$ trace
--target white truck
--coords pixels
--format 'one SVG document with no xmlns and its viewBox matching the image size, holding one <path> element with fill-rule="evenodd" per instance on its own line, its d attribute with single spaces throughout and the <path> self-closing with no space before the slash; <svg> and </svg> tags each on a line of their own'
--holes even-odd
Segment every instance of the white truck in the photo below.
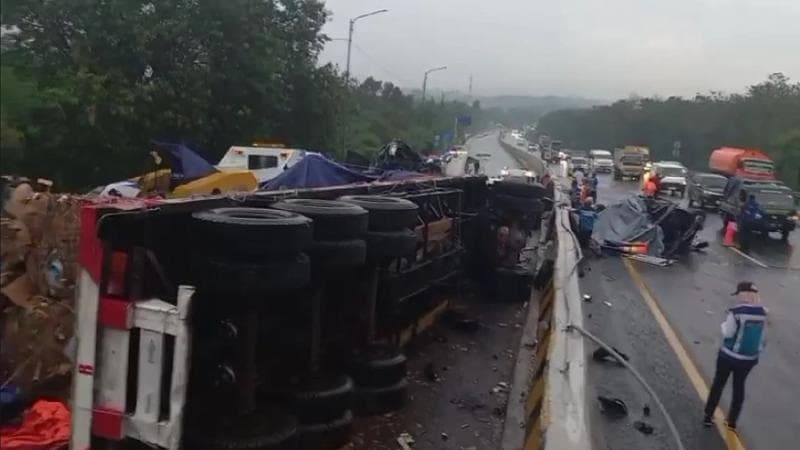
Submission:
<svg viewBox="0 0 800 450">
<path fill-rule="evenodd" d="M 612 173 L 614 164 L 613 157 L 610 151 L 601 149 L 593 149 L 589 151 L 590 166 L 592 170 L 598 173 Z"/>
</svg>

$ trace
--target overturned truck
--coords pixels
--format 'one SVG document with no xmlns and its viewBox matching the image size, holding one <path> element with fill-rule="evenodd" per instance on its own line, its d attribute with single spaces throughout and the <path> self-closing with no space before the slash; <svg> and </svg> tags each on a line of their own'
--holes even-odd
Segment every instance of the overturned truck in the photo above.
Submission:
<svg viewBox="0 0 800 450">
<path fill-rule="evenodd" d="M 88 448 L 92 442 L 136 442 L 172 449 L 298 448 L 307 449 L 337 448 L 349 441 L 354 415 L 375 415 L 402 408 L 407 396 L 406 358 L 401 349 L 438 313 L 444 311 L 461 286 L 462 258 L 476 255 L 474 239 L 482 233 L 472 219 L 490 201 L 485 177 L 476 176 L 339 186 L 304 190 L 260 192 L 238 197 L 211 197 L 189 200 L 126 200 L 89 203 L 82 208 L 77 301 L 77 346 L 72 395 L 72 448 Z"/>
</svg>

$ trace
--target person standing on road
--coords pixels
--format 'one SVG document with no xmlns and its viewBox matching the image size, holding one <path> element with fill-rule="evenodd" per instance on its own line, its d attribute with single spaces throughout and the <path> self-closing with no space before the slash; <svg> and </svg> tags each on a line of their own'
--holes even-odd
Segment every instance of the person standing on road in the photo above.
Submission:
<svg viewBox="0 0 800 450">
<path fill-rule="evenodd" d="M 592 171 L 590 176 L 591 188 L 591 192 L 590 194 L 596 203 L 597 201 L 597 197 L 599 181 L 598 177 L 595 171 Z"/>
<path fill-rule="evenodd" d="M 745 381 L 749 373 L 756 364 L 765 344 L 767 317 L 767 311 L 761 304 L 757 288 L 752 282 L 744 281 L 738 284 L 734 295 L 738 297 L 737 305 L 729 309 L 725 321 L 721 324 L 722 344 L 717 357 L 715 374 L 705 407 L 703 423 L 707 427 L 713 425 L 712 417 L 721 397 L 722 391 L 730 375 L 733 374 L 733 394 L 730 408 L 726 422 L 727 428 L 736 432 L 737 422 L 745 397 Z"/>
<path fill-rule="evenodd" d="M 739 244 L 743 251 L 748 251 L 753 229 L 757 223 L 762 219 L 763 215 L 761 208 L 754 195 L 745 196 L 746 200 L 741 207 L 739 217 L 737 218 L 738 236 Z"/>
</svg>

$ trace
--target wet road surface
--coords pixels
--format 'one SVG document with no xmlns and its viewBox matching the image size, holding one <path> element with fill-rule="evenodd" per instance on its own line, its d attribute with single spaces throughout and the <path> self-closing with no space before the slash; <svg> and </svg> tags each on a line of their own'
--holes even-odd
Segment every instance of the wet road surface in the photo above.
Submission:
<svg viewBox="0 0 800 450">
<path fill-rule="evenodd" d="M 408 403 L 402 411 L 380 416 L 356 419 L 351 448 L 359 450 L 392 450 L 401 448 L 396 439 L 403 433 L 407 433 L 416 441 L 411 447 L 417 450 L 463 449 L 484 450 L 500 448 L 507 405 L 513 376 L 512 372 L 521 340 L 528 305 L 504 303 L 483 298 L 473 289 L 465 289 L 464 296 L 454 306 L 467 316 L 478 320 L 480 326 L 474 331 L 466 331 L 453 326 L 444 319 L 407 348 L 409 392 Z M 485 175 L 497 175 L 503 167 L 515 167 L 516 163 L 498 144 L 496 132 L 471 139 L 467 144 L 471 156 L 481 153 L 491 154 L 490 158 L 481 160 Z"/>
<path fill-rule="evenodd" d="M 730 295 L 738 281 L 749 280 L 755 282 L 770 313 L 767 348 L 748 378 L 746 399 L 739 423 L 739 436 L 745 448 L 761 450 L 796 448 L 800 423 L 800 414 L 796 409 L 800 401 L 800 269 L 800 236 L 794 231 L 787 245 L 774 237 L 759 240 L 753 244 L 750 254 L 755 262 L 721 245 L 721 221 L 715 212 L 708 211 L 706 225 L 698 237 L 711 243 L 707 251 L 687 255 L 671 267 L 663 268 L 635 262 L 628 267 L 617 257 L 589 260 L 590 269 L 581 281 L 582 288 L 592 294 L 594 299 L 585 309 L 586 326 L 630 356 L 633 364 L 654 387 L 665 403 L 681 433 L 687 449 L 713 449 L 736 448 L 737 443 L 729 439 L 727 445 L 715 429 L 703 429 L 700 425 L 704 400 L 697 390 L 710 384 L 720 340 L 719 325 L 735 298 Z M 652 436 L 645 436 L 632 429 L 629 423 L 641 417 L 641 405 L 648 397 L 632 377 L 619 368 L 590 363 L 590 376 L 595 394 L 612 393 L 633 399 L 630 417 L 621 423 L 609 423 L 595 411 L 592 423 L 601 425 L 602 448 L 675 448 L 669 437 L 661 435 L 666 429 L 651 401 L 652 423 L 657 429 Z M 628 181 L 614 181 L 611 176 L 601 175 L 599 198 L 600 203 L 612 203 L 636 192 L 639 184 Z M 647 291 L 676 335 L 676 341 L 667 345 L 664 331 L 656 322 L 652 309 L 646 306 L 642 291 Z M 690 362 L 682 364 L 676 356 L 675 346 L 684 348 Z M 722 409 L 726 411 L 730 396 L 730 383 L 723 396 Z M 697 368 L 698 379 L 691 378 L 686 366 Z"/>
</svg>

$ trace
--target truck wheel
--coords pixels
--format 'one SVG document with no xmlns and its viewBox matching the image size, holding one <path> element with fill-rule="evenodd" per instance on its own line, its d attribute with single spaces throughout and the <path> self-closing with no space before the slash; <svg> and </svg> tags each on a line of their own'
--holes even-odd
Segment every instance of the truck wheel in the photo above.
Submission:
<svg viewBox="0 0 800 450">
<path fill-rule="evenodd" d="M 512 211 L 527 213 L 543 212 L 544 206 L 540 200 L 533 198 L 509 195 L 501 194 L 496 194 L 490 197 L 490 203 L 497 208 Z"/>
<path fill-rule="evenodd" d="M 790 233 L 791 230 L 789 230 L 785 229 L 781 231 L 781 241 L 786 242 L 788 242 L 789 237 Z"/>
<path fill-rule="evenodd" d="M 398 382 L 391 386 L 378 388 L 357 388 L 354 393 L 355 403 L 354 411 L 361 416 L 377 415 L 399 410 L 404 407 L 407 399 L 408 383 L 405 377 Z"/>
<path fill-rule="evenodd" d="M 292 257 L 276 260 L 267 260 L 259 262 L 237 261 L 219 258 L 205 258 L 199 270 L 200 277 L 198 284 L 200 288 L 210 293 L 219 295 L 225 298 L 240 297 L 256 299 L 267 301 L 269 297 L 294 291 L 308 284 L 310 277 L 310 262 L 307 255 L 300 253 Z"/>
<path fill-rule="evenodd" d="M 311 260 L 312 269 L 316 271 L 331 272 L 339 272 L 348 271 L 364 265 L 367 255 L 367 246 L 365 241 L 361 239 L 350 239 L 352 240 L 330 241 L 315 241 L 308 250 L 308 254 Z"/>
<path fill-rule="evenodd" d="M 352 433 L 353 425 L 353 412 L 348 410 L 335 419 L 329 422 L 313 424 L 302 425 L 298 427 L 297 438 L 300 449 L 336 449 L 344 447 L 349 441 Z"/>
<path fill-rule="evenodd" d="M 288 387 L 289 392 L 288 399 L 292 409 L 301 424 L 314 424 L 334 420 L 340 417 L 345 412 L 350 410 L 352 403 L 353 382 L 351 378 L 342 374 L 333 376 L 318 374 L 312 374 L 308 378 Z"/>
<path fill-rule="evenodd" d="M 232 417 L 219 420 L 217 415 L 213 414 L 201 421 L 187 420 L 187 425 L 184 435 L 189 448 L 207 450 L 260 450 L 287 449 L 294 440 L 298 430 L 297 420 L 291 415 L 276 408 L 271 408 L 262 412 L 254 412 L 242 417 Z"/>
<path fill-rule="evenodd" d="M 262 208 L 216 208 L 191 214 L 198 239 L 197 244 L 209 249 L 213 255 L 261 256 L 270 255 L 288 255 L 295 254 L 305 249 L 310 245 L 312 236 L 312 223 L 311 219 L 293 212 Z"/>
<path fill-rule="evenodd" d="M 350 374 L 358 387 L 368 387 L 373 388 L 391 386 L 402 380 L 407 375 L 407 360 L 404 354 L 400 353 L 393 349 L 382 347 L 374 347 L 357 356 L 356 355 L 351 365 Z"/>
<path fill-rule="evenodd" d="M 409 200 L 396 197 L 363 195 L 349 195 L 338 198 L 339 200 L 345 202 L 357 205 L 365 209 L 369 212 L 369 230 L 376 231 L 389 231 L 415 227 L 418 223 L 418 206 Z"/>
<path fill-rule="evenodd" d="M 511 196 L 521 197 L 533 199 L 534 198 L 540 198 L 546 196 L 546 190 L 542 184 L 531 184 L 506 181 L 501 180 L 493 184 L 492 190 L 499 194 L 503 194 Z"/>
<path fill-rule="evenodd" d="M 417 237 L 415 232 L 407 229 L 398 231 L 369 231 L 366 236 L 367 246 L 367 258 L 372 261 L 379 260 L 393 259 L 411 255 L 416 251 Z"/>
<path fill-rule="evenodd" d="M 332 240 L 361 238 L 366 233 L 368 224 L 368 211 L 357 205 L 341 201 L 313 199 L 287 199 L 274 204 L 270 207 L 276 209 L 294 212 L 313 219 L 313 234 L 315 240 Z"/>
</svg>

